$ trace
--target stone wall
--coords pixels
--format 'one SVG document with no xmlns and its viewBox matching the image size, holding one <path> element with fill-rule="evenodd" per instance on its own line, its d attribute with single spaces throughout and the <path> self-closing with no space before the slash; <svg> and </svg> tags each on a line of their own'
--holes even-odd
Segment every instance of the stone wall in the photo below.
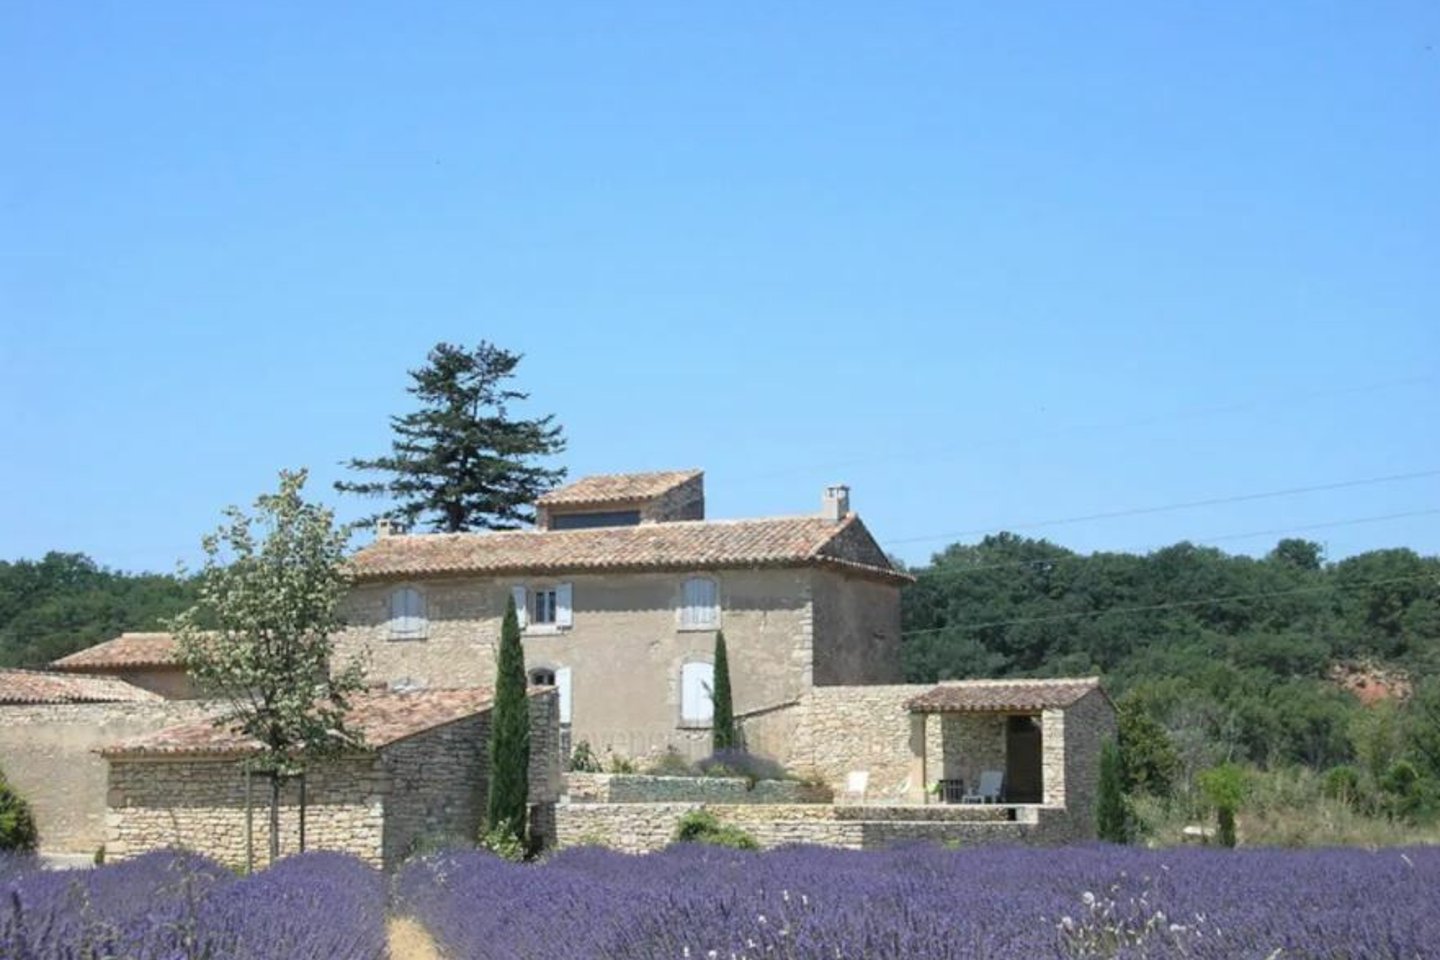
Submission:
<svg viewBox="0 0 1440 960">
<path fill-rule="evenodd" d="M 432 728 L 368 753 L 314 763 L 306 776 L 306 849 L 342 850 L 378 865 L 393 866 L 424 842 L 475 838 L 481 824 L 488 785 L 489 712 Z M 246 778 L 238 758 L 168 758 L 112 758 L 109 772 L 107 852 L 120 859 L 163 846 L 186 846 L 236 866 L 246 861 Z M 561 788 L 556 695 L 550 690 L 530 697 L 532 742 L 530 776 L 530 802 L 542 807 L 553 803 Z M 253 811 L 251 828 L 257 864 L 267 863 L 269 781 L 258 775 L 251 782 Z M 287 781 L 283 787 L 279 835 L 282 856 L 299 851 L 299 781 Z"/>
<path fill-rule="evenodd" d="M 181 846 L 201 852 L 236 867 L 246 863 L 246 777 L 239 762 L 227 758 L 117 759 L 110 761 L 107 855 L 121 859 L 164 846 Z M 384 799 L 389 780 L 379 757 L 370 753 L 315 765 L 306 776 L 306 848 L 346 851 L 378 866 L 384 864 Z M 251 782 L 253 844 L 257 866 L 267 864 L 269 780 L 257 774 Z M 292 780 L 283 785 L 280 815 L 280 849 L 282 856 L 299 851 L 299 783 Z"/>
<path fill-rule="evenodd" d="M 349 626 L 336 641 L 340 657 L 366 653 L 372 678 L 394 681 L 408 679 L 435 686 L 492 685 L 501 618 L 512 586 L 541 587 L 563 580 L 573 586 L 573 626 L 568 629 L 528 630 L 524 636 L 526 666 L 571 669 L 571 741 L 587 741 L 598 754 L 613 753 L 634 759 L 655 758 L 672 746 L 693 759 L 708 753 L 711 732 L 706 727 L 686 728 L 680 717 L 680 679 L 683 663 L 712 659 L 715 630 L 680 630 L 678 615 L 684 572 L 568 576 L 532 581 L 523 577 L 431 579 L 409 583 L 425 595 L 429 626 L 426 640 L 388 639 L 388 596 L 400 583 L 362 583 L 349 594 L 343 611 Z M 811 684 L 812 618 L 810 569 L 775 569 L 706 571 L 718 581 L 737 715 L 770 708 L 797 700 Z"/>
<path fill-rule="evenodd" d="M 759 780 L 752 786 L 746 778 L 713 777 L 656 776 L 633 774 L 598 774 L 568 773 L 567 778 L 569 803 L 668 803 L 673 802 L 779 804 L 813 803 L 828 800 L 828 793 L 801 782 L 784 780 Z"/>
<path fill-rule="evenodd" d="M 904 704 L 911 698 L 931 688 L 925 685 L 817 686 L 803 699 L 799 726 L 788 762 L 793 771 L 822 780 L 840 797 L 846 792 L 848 774 L 862 771 L 869 774 L 865 802 L 922 802 L 926 786 L 920 739 L 924 734 L 924 716 L 913 717 Z"/>
<path fill-rule="evenodd" d="M 1104 742 L 1115 737 L 1117 728 L 1115 712 L 1111 701 L 1103 692 L 1096 690 L 1086 695 L 1065 711 L 1066 736 L 1064 765 L 1066 789 L 1065 806 L 1071 821 L 1070 835 L 1075 838 L 1093 838 L 1096 832 L 1095 815 L 1098 792 L 1100 753 Z"/>
<path fill-rule="evenodd" d="M 927 715 L 927 779 L 932 783 L 941 779 L 962 780 L 967 791 L 978 789 L 981 773 L 985 771 L 1007 771 L 1006 714 L 970 714 L 948 713 Z"/>
<path fill-rule="evenodd" d="M 1016 810 L 1015 819 L 1008 819 L 1010 811 L 1002 808 L 872 807 L 845 807 L 817 804 L 789 805 L 670 803 L 636 804 L 561 804 L 554 808 L 558 846 L 601 845 L 635 855 L 656 851 L 673 843 L 682 816 L 703 808 L 721 822 L 741 828 L 765 848 L 794 844 L 813 844 L 852 849 L 882 849 L 901 843 L 926 842 L 965 845 L 1000 843 L 1051 844 L 1074 840 L 1064 811 L 1033 807 Z M 953 814 L 947 817 L 933 816 L 938 811 Z"/>
<path fill-rule="evenodd" d="M 205 707 L 194 701 L 183 702 L 31 705 L 0 705 L 0 769 L 33 807 L 44 851 L 58 853 L 92 853 L 106 840 L 106 764 L 95 750 L 200 716 Z"/>
</svg>

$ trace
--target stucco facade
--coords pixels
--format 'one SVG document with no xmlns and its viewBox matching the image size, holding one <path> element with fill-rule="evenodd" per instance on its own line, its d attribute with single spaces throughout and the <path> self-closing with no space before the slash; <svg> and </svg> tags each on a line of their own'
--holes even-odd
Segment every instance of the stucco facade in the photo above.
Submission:
<svg viewBox="0 0 1440 960">
<path fill-rule="evenodd" d="M 529 626 L 523 634 L 527 669 L 569 670 L 570 740 L 588 742 L 596 750 L 640 759 L 673 747 L 693 756 L 708 751 L 708 726 L 685 723 L 681 710 L 681 674 L 686 662 L 712 662 L 716 629 L 685 629 L 680 616 L 683 583 L 692 576 L 710 578 L 718 587 L 720 626 L 726 636 L 736 714 L 756 717 L 751 749 L 775 755 L 793 731 L 794 718 L 783 713 L 818 682 L 868 683 L 891 678 L 898 671 L 899 587 L 835 571 L 799 567 L 759 569 L 489 577 L 416 578 L 357 584 L 342 611 L 349 625 L 336 644 L 341 659 L 360 655 L 373 679 L 427 685 L 492 683 L 502 617 L 514 586 L 535 590 L 569 583 L 572 608 L 569 627 Z M 407 586 L 422 593 L 429 625 L 423 638 L 391 640 L 391 595 Z"/>
</svg>

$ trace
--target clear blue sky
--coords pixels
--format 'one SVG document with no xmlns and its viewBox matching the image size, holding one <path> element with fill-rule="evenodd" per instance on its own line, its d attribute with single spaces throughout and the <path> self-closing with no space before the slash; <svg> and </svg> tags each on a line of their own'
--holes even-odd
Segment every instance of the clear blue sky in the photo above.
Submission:
<svg viewBox="0 0 1440 960">
<path fill-rule="evenodd" d="M 844 480 L 877 537 L 914 562 L 962 531 L 1440 469 L 1440 3 L 533 4 L 9 3 L 0 6 L 0 559 L 77 549 L 119 569 L 171 569 L 232 504 L 272 487 L 278 468 L 308 465 L 324 498 L 343 458 L 385 449 L 388 415 L 406 408 L 406 373 L 436 340 L 490 340 L 525 353 L 521 383 L 568 428 L 572 473 L 703 466 L 715 517 L 815 511 L 823 483 Z M 1440 475 L 1021 530 L 1081 549 L 1119 549 L 1440 509 Z M 1332 558 L 1387 544 L 1440 552 L 1440 513 L 1297 531 L 1327 543 Z M 1265 551 L 1279 535 L 1222 540 L 1228 550 Z"/>
</svg>

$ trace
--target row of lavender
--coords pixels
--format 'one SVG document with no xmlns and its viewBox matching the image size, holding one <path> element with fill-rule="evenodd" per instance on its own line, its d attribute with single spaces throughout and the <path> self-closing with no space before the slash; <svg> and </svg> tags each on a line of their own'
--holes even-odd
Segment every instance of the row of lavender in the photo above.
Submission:
<svg viewBox="0 0 1440 960">
<path fill-rule="evenodd" d="M 253 877 L 239 878 L 203 858 L 161 853 L 93 871 L 50 873 L 0 858 L 0 956 L 9 960 L 111 957 L 157 960 L 240 958 L 382 960 L 387 910 L 414 916 L 430 930 L 451 960 L 539 960 L 561 956 L 600 960 L 775 958 L 781 960 L 1132 958 L 1371 958 L 1395 960 L 1440 956 L 1440 913 L 1433 906 L 1440 883 L 1440 848 L 1383 851 L 1142 851 L 1124 848 L 942 850 L 916 846 L 877 854 L 797 847 L 759 854 L 690 845 L 642 858 L 592 848 L 563 852 L 541 865 L 514 865 L 480 853 L 445 854 L 412 863 L 390 884 L 383 875 L 348 857 L 320 852 L 296 857 Z"/>
<path fill-rule="evenodd" d="M 23 860 L 0 857 L 0 958 L 7 960 L 92 960 L 97 957 L 136 960 L 384 960 L 387 880 L 351 856 L 316 852 L 288 859 L 272 869 L 243 879 L 202 857 L 160 852 L 92 871 L 42 871 Z"/>
<path fill-rule="evenodd" d="M 1191 849 L 1159 852 L 1120 848 L 946 850 L 918 847 L 871 854 L 802 847 L 757 854 L 686 845 L 640 859 L 593 848 L 563 852 L 539 868 L 516 866 L 477 854 L 455 854 L 410 865 L 396 883 L 400 906 L 420 919 L 451 957 L 529 960 L 561 956 L 610 960 L 773 958 L 780 960 L 888 960 L 892 958 L 1019 960 L 1088 957 L 1147 958 L 1362 958 L 1388 960 L 1440 957 L 1440 848 L 1399 851 L 1230 851 Z"/>
</svg>

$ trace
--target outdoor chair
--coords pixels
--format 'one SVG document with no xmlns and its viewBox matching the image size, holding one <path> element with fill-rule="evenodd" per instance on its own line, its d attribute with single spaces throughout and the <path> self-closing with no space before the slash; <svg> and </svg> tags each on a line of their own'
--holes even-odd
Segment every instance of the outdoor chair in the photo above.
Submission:
<svg viewBox="0 0 1440 960">
<path fill-rule="evenodd" d="M 965 794 L 961 799 L 961 803 L 999 803 L 1002 795 L 1004 775 L 1002 771 L 982 771 L 978 786 L 972 793 Z"/>
<path fill-rule="evenodd" d="M 845 800 L 855 803 L 863 803 L 868 787 L 869 771 L 852 771 L 847 774 L 846 781 Z"/>
</svg>

